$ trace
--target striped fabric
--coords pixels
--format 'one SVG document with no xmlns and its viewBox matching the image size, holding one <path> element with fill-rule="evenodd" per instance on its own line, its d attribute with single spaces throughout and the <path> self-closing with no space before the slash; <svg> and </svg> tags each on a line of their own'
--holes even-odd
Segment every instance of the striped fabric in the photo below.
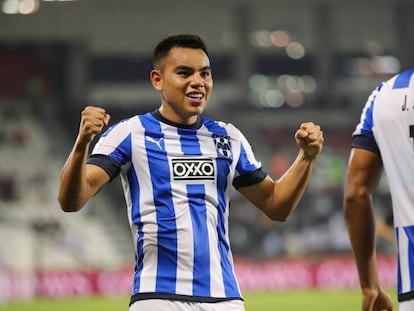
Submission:
<svg viewBox="0 0 414 311">
<path fill-rule="evenodd" d="M 354 135 L 373 135 L 383 161 L 392 199 L 394 218 L 398 250 L 398 290 L 399 300 L 403 301 L 414 298 L 414 77 L 414 69 L 399 74 L 379 86 L 370 96 L 363 110 L 360 122 L 357 126 Z"/>
<path fill-rule="evenodd" d="M 200 118 L 196 127 L 182 128 L 161 121 L 157 113 L 147 113 L 120 122 L 104 133 L 94 148 L 90 159 L 97 155 L 105 155 L 121 169 L 121 175 L 130 223 L 136 248 L 136 262 L 132 300 L 151 298 L 164 298 L 208 302 L 242 298 L 235 274 L 228 233 L 228 222 L 230 191 L 235 179 L 240 178 L 260 169 L 261 165 L 254 157 L 251 147 L 238 129 L 231 125 L 206 118 Z M 105 158 L 89 162 L 105 167 Z"/>
</svg>

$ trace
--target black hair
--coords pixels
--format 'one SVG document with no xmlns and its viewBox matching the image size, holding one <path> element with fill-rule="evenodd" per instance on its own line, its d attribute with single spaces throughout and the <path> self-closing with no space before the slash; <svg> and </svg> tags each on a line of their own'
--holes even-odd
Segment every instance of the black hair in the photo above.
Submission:
<svg viewBox="0 0 414 311">
<path fill-rule="evenodd" d="M 208 56 L 207 48 L 205 42 L 198 35 L 190 34 L 179 34 L 177 35 L 173 35 L 166 38 L 159 42 L 155 48 L 153 54 L 153 65 L 155 69 L 159 64 L 160 60 L 164 58 L 172 48 L 177 47 L 197 49 L 203 50 L 206 54 Z"/>
</svg>

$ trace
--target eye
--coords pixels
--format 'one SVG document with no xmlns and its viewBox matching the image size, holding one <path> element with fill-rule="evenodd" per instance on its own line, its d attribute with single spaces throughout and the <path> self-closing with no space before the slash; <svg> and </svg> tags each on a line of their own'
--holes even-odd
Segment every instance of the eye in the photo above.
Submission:
<svg viewBox="0 0 414 311">
<path fill-rule="evenodd" d="M 209 71 L 203 71 L 202 73 L 201 71 L 201 76 L 204 78 L 209 78 L 211 76 L 211 72 Z"/>
<path fill-rule="evenodd" d="M 177 74 L 181 76 L 187 77 L 191 75 L 191 72 L 188 70 L 181 70 L 177 71 Z"/>
</svg>

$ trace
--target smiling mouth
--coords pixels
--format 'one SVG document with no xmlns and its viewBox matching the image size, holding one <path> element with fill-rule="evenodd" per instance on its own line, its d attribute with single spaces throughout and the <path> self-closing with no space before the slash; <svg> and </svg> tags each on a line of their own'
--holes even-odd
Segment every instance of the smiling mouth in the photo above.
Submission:
<svg viewBox="0 0 414 311">
<path fill-rule="evenodd" d="M 194 93 L 190 94 L 187 94 L 187 97 L 194 100 L 202 100 L 204 98 L 204 94 L 198 93 Z"/>
</svg>

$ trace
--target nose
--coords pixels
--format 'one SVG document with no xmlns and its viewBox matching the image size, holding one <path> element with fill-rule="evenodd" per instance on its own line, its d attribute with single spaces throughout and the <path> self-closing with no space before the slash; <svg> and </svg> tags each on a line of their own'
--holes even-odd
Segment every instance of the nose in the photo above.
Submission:
<svg viewBox="0 0 414 311">
<path fill-rule="evenodd" d="M 194 73 L 194 74 L 191 81 L 191 85 L 194 87 L 203 87 L 205 86 L 205 82 L 202 76 L 198 73 Z"/>
</svg>

